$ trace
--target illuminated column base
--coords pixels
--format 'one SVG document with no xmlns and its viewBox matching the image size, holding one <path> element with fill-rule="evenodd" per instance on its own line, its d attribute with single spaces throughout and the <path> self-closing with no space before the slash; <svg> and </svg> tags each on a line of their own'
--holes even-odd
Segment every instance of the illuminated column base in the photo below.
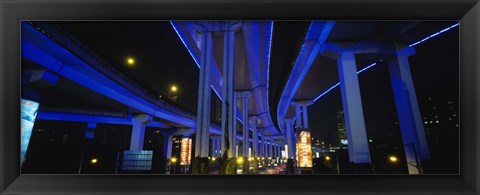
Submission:
<svg viewBox="0 0 480 195">
<path fill-rule="evenodd" d="M 357 74 L 355 58 L 354 53 L 341 53 L 338 59 L 338 66 L 340 81 L 342 100 L 345 116 L 345 120 L 347 133 L 349 152 L 349 161 L 356 163 L 371 163 L 365 125 L 360 91 Z"/>
</svg>

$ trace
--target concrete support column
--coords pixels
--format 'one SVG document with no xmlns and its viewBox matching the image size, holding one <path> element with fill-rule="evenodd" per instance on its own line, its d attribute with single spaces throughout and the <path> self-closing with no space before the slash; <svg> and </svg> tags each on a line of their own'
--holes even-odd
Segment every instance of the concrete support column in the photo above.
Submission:
<svg viewBox="0 0 480 195">
<path fill-rule="evenodd" d="M 237 108 L 236 100 L 234 96 L 234 45 L 235 41 L 234 39 L 235 35 L 233 30 L 229 31 L 224 31 L 224 42 L 223 65 L 223 75 L 222 100 L 223 98 L 222 107 L 222 154 L 225 155 L 226 154 L 228 158 L 236 157 L 236 106 Z"/>
<path fill-rule="evenodd" d="M 266 142 L 264 132 L 264 130 L 261 130 L 260 134 L 261 134 L 260 146 L 261 156 L 262 157 L 266 157 Z"/>
<path fill-rule="evenodd" d="M 216 145 L 216 156 L 217 158 L 221 157 L 221 138 L 217 138 Z"/>
<path fill-rule="evenodd" d="M 307 129 L 309 128 L 308 123 L 308 109 L 307 111 L 308 106 L 312 105 L 313 103 L 313 101 L 303 100 L 301 101 L 292 101 L 291 104 L 295 105 L 295 109 L 296 123 L 297 129 Z"/>
<path fill-rule="evenodd" d="M 196 130 L 195 153 L 195 158 L 208 158 L 209 144 L 210 113 L 211 93 L 211 65 L 213 52 L 213 48 L 212 33 L 206 29 L 202 31 L 201 57 L 200 70 L 200 76 L 198 94 L 197 124 Z"/>
<path fill-rule="evenodd" d="M 271 140 L 269 140 L 268 149 L 268 157 L 273 157 L 273 144 Z"/>
<path fill-rule="evenodd" d="M 280 147 L 277 143 L 276 148 L 276 158 L 281 158 L 281 152 Z"/>
<path fill-rule="evenodd" d="M 419 108 L 413 81 L 411 74 L 408 58 L 411 55 L 415 54 L 414 48 L 407 47 L 402 50 L 400 46 L 396 44 L 397 55 L 390 59 L 388 61 L 389 70 L 399 122 L 407 160 L 408 168 L 410 174 L 417 174 L 422 173 L 421 166 L 421 161 L 423 160 L 430 159 L 430 154 Z"/>
<path fill-rule="evenodd" d="M 302 121 L 303 127 L 303 128 L 307 129 L 309 128 L 308 125 L 308 118 L 307 105 L 303 105 L 302 107 L 301 105 L 302 111 L 302 117 L 303 123 Z"/>
<path fill-rule="evenodd" d="M 294 136 L 293 131 L 293 119 L 289 118 L 291 119 L 285 119 L 286 131 L 286 142 L 287 146 L 286 150 L 286 155 L 287 159 L 294 159 L 295 157 L 293 144 L 292 136 Z"/>
<path fill-rule="evenodd" d="M 256 157 L 255 158 L 259 156 L 258 147 L 258 142 L 257 125 L 258 117 L 256 116 L 252 116 L 250 117 L 252 132 L 252 157 Z"/>
<path fill-rule="evenodd" d="M 300 105 L 296 105 L 295 108 L 296 121 L 296 125 L 297 129 L 302 128 L 303 128 L 303 122 L 301 112 L 302 109 L 301 109 Z"/>
<path fill-rule="evenodd" d="M 359 85 L 358 81 L 355 57 L 354 53 L 341 53 L 338 59 L 338 66 L 340 81 L 342 100 L 344 110 L 348 141 L 349 161 L 357 163 L 371 163 L 365 125 L 364 116 Z"/>
<path fill-rule="evenodd" d="M 235 94 L 240 100 L 241 98 L 242 112 L 242 119 L 243 123 L 242 130 L 243 135 L 242 148 L 242 155 L 245 159 L 246 158 L 248 157 L 249 139 L 249 122 L 248 111 L 249 105 L 248 98 L 251 92 L 247 91 L 239 91 L 235 92 Z"/>
<path fill-rule="evenodd" d="M 198 95 L 197 118 L 196 132 L 195 147 L 195 156 L 193 170 L 193 174 L 206 174 L 208 170 L 209 135 L 210 125 L 210 115 L 211 93 L 211 68 L 213 52 L 213 46 L 212 33 L 210 30 L 211 24 L 207 22 L 202 30 L 201 49 L 200 74 L 199 82 Z"/>
<path fill-rule="evenodd" d="M 173 135 L 165 135 L 164 142 L 164 155 L 167 160 L 167 163 L 169 163 L 172 155 L 173 137 Z"/>
<path fill-rule="evenodd" d="M 153 119 L 152 116 L 142 114 L 135 116 L 132 120 L 132 132 L 131 137 L 130 150 L 143 150 L 144 139 L 146 123 L 147 125 Z"/>
<path fill-rule="evenodd" d="M 216 153 L 216 143 L 217 141 L 215 137 L 212 137 L 211 140 L 211 144 L 210 157 L 215 157 Z"/>
</svg>

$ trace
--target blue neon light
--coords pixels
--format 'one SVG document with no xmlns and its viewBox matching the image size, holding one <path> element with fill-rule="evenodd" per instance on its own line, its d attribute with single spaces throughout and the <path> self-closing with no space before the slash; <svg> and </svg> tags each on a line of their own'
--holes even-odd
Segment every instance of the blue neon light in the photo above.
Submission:
<svg viewBox="0 0 480 195">
<path fill-rule="evenodd" d="M 442 30 L 431 35 L 426 37 L 421 40 L 414 43 L 408 46 L 411 47 L 415 46 L 436 36 L 441 34 L 458 26 L 459 26 L 459 23 L 457 23 L 453 25 Z"/>
<path fill-rule="evenodd" d="M 181 41 L 187 49 L 187 50 L 195 62 L 198 67 L 199 69 L 200 67 L 200 66 L 196 58 L 189 47 L 183 39 L 183 38 L 180 34 L 176 27 L 173 23 L 173 21 L 170 21 L 170 23 L 175 31 L 177 35 L 180 39 Z"/>
</svg>

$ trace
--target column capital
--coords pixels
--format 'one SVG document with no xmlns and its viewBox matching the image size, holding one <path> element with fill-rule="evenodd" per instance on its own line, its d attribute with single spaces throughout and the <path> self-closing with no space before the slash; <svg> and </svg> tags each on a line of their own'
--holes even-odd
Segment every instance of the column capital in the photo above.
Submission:
<svg viewBox="0 0 480 195">
<path fill-rule="evenodd" d="M 141 114 L 139 115 L 137 115 L 132 118 L 132 122 L 138 122 L 142 124 L 146 124 L 152 121 L 153 121 L 153 117 L 151 115 Z"/>
</svg>

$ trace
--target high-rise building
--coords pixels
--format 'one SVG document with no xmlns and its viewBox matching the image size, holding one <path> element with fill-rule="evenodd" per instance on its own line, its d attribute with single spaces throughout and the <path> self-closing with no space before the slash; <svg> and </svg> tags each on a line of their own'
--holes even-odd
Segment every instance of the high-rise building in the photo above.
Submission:
<svg viewBox="0 0 480 195">
<path fill-rule="evenodd" d="M 344 113 L 343 108 L 339 108 L 337 111 L 337 121 L 338 135 L 339 145 L 348 145 L 347 137 L 346 132 L 346 127 L 344 117 Z"/>
</svg>

